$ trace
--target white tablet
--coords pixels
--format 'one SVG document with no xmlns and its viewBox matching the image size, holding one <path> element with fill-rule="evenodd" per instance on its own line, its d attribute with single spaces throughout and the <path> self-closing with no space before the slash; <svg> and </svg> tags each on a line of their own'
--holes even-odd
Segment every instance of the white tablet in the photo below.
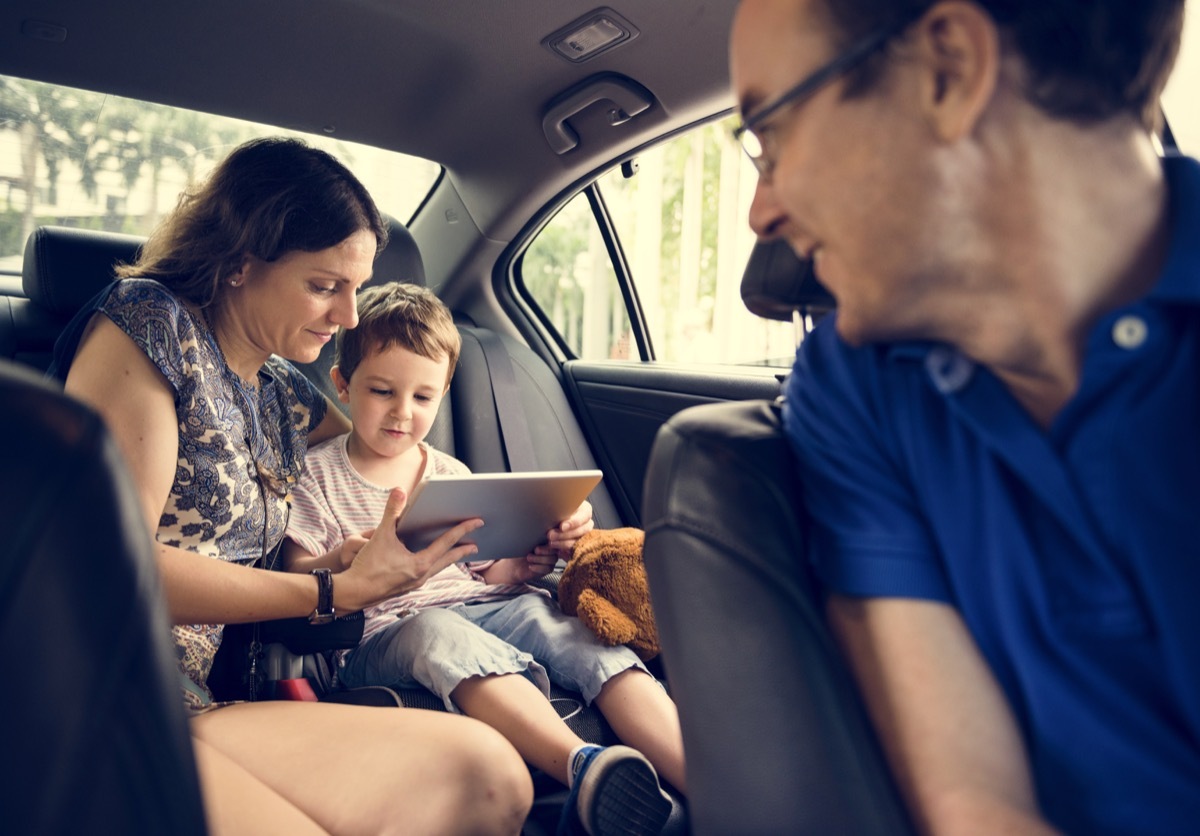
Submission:
<svg viewBox="0 0 1200 836">
<path fill-rule="evenodd" d="M 451 476 L 435 475 L 421 483 L 410 498 L 398 524 L 398 534 L 411 551 L 420 551 L 447 529 L 466 519 L 481 518 L 486 524 L 463 539 L 478 544 L 478 553 L 465 560 L 479 560 L 524 556 L 545 541 L 547 531 L 576 511 L 603 476 L 599 470 L 484 473 Z"/>
</svg>

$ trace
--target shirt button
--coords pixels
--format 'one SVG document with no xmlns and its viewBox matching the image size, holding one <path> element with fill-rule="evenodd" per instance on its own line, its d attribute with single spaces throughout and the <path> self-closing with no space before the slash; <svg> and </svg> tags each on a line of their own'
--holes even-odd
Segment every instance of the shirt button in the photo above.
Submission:
<svg viewBox="0 0 1200 836">
<path fill-rule="evenodd" d="M 1147 325 L 1142 318 L 1132 315 L 1127 315 L 1119 318 L 1113 325 L 1112 334 L 1114 343 L 1119 347 L 1129 350 L 1138 348 L 1145 342 L 1148 332 Z"/>
</svg>

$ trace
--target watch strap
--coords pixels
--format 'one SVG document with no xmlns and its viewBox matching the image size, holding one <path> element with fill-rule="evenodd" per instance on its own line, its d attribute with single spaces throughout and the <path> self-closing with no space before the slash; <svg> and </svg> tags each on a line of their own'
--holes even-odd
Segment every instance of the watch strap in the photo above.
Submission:
<svg viewBox="0 0 1200 836">
<path fill-rule="evenodd" d="M 311 571 L 312 575 L 316 577 L 318 586 L 318 597 L 316 607 L 309 617 L 310 622 L 316 624 L 328 623 L 334 619 L 335 613 L 333 598 L 333 578 L 331 568 L 319 568 Z"/>
</svg>

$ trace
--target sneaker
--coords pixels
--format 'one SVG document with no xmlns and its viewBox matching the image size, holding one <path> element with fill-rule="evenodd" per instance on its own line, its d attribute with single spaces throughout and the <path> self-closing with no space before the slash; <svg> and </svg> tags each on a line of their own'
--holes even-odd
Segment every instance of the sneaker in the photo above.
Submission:
<svg viewBox="0 0 1200 836">
<path fill-rule="evenodd" d="M 572 783 L 563 819 L 572 809 L 588 836 L 607 836 L 647 834 L 659 834 L 669 818 L 673 802 L 662 792 L 654 768 L 641 753 L 627 746 L 615 745 L 610 747 L 586 746 L 577 752 L 571 765 Z"/>
</svg>

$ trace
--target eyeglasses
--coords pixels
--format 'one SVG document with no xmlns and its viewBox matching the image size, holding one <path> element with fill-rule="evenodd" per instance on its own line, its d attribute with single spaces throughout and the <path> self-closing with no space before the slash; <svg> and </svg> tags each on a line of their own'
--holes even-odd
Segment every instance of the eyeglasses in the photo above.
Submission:
<svg viewBox="0 0 1200 836">
<path fill-rule="evenodd" d="M 761 128 L 766 121 L 786 106 L 799 104 L 811 97 L 823 87 L 855 68 L 907 27 L 910 21 L 902 20 L 870 33 L 847 50 L 747 118 L 733 132 L 734 139 L 739 142 L 762 178 L 769 178 L 775 165 L 774 153 L 768 153 Z"/>
</svg>

